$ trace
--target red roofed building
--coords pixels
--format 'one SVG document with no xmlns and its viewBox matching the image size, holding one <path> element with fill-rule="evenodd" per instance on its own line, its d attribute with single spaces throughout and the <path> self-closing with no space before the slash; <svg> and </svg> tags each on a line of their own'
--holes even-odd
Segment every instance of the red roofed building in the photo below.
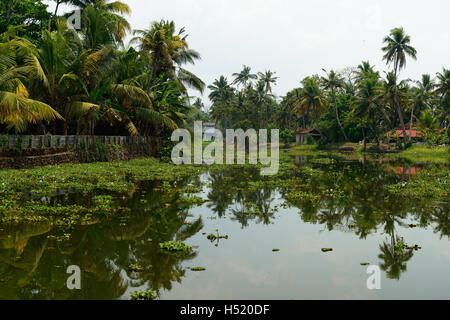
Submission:
<svg viewBox="0 0 450 320">
<path fill-rule="evenodd" d="M 404 138 L 403 130 L 399 129 L 395 129 L 397 130 L 392 130 L 386 133 L 385 136 L 393 138 Z M 422 134 L 421 131 L 413 129 L 412 130 L 408 129 L 406 131 L 407 137 L 416 138 L 414 139 L 421 138 L 422 138 Z"/>
<path fill-rule="evenodd" d="M 406 123 L 405 126 L 407 137 L 410 137 L 415 140 L 420 140 L 423 136 L 422 131 L 410 123 Z M 396 139 L 403 139 L 404 137 L 402 128 L 397 128 L 394 130 L 388 131 L 385 135 L 385 137 Z"/>
</svg>

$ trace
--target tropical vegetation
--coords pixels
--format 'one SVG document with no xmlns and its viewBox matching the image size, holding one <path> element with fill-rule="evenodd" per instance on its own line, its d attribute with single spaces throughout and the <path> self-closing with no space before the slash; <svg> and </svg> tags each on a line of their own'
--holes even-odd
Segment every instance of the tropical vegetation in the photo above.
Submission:
<svg viewBox="0 0 450 320">
<path fill-rule="evenodd" d="M 385 134 L 393 129 L 401 130 L 403 138 L 399 146 L 411 145 L 412 133 L 407 128 L 415 127 L 422 131 L 425 140 L 433 144 L 448 144 L 450 123 L 450 70 L 445 67 L 434 76 L 425 73 L 420 80 L 400 79 L 401 71 L 405 69 L 409 59 L 417 59 L 418 54 L 404 28 L 394 28 L 383 40 L 382 51 L 388 70 L 380 72 L 368 61 L 363 61 L 360 65 L 339 70 L 327 70 L 305 77 L 298 86 L 280 97 L 273 91 L 278 79 L 274 71 L 253 72 L 247 64 L 229 80 L 224 74 L 208 85 L 186 67 L 195 63 L 202 56 L 189 46 L 185 28 L 178 28 L 173 21 L 153 21 L 148 29 L 132 30 L 128 19 L 131 9 L 125 2 L 102 0 L 55 0 L 56 8 L 53 13 L 47 12 L 46 7 L 40 0 L 31 5 L 28 1 L 11 0 L 1 3 L 0 13 L 4 18 L 0 27 L 0 132 L 5 133 L 116 135 L 138 135 L 167 137 L 169 131 L 179 127 L 191 127 L 194 120 L 215 121 L 218 128 L 277 128 L 286 142 L 293 140 L 295 130 L 316 128 L 321 134 L 320 144 L 344 142 L 373 142 L 379 145 L 390 138 Z M 73 13 L 60 15 L 61 4 L 72 4 L 80 14 L 80 29 L 76 30 L 66 21 Z M 189 95 L 193 92 L 202 94 L 207 86 L 210 103 Z M 133 36 L 130 43 L 124 43 L 127 35 Z"/>
</svg>

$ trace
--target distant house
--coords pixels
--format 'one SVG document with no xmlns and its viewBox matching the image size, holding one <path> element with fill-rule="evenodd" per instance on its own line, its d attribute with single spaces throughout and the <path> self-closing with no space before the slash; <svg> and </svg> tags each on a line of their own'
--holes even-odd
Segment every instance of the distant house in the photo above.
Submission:
<svg viewBox="0 0 450 320">
<path fill-rule="evenodd" d="M 412 127 L 408 124 L 405 125 L 407 137 L 411 137 L 413 139 L 417 140 L 421 140 L 422 136 L 423 136 L 421 131 L 413 127 Z M 385 137 L 386 137 L 394 139 L 403 139 L 404 137 L 403 130 L 398 128 L 397 129 L 386 132 Z"/>
<path fill-rule="evenodd" d="M 301 130 L 298 130 L 296 133 L 296 141 L 297 145 L 300 145 L 307 144 L 307 137 L 310 136 L 316 141 L 320 139 L 321 135 L 321 133 L 316 129 L 305 129 Z"/>
</svg>

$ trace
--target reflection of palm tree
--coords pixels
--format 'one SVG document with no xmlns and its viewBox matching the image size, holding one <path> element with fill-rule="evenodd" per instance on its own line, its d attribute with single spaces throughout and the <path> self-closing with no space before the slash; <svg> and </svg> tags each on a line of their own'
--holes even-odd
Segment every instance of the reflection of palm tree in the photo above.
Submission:
<svg viewBox="0 0 450 320">
<path fill-rule="evenodd" d="M 401 273 L 407 270 L 406 262 L 410 260 L 414 254 L 412 249 L 404 250 L 402 254 L 396 253 L 395 243 L 394 244 L 383 243 L 383 245 L 380 245 L 381 254 L 378 257 L 384 261 L 380 266 L 383 271 L 386 271 L 388 278 L 393 279 L 400 279 Z"/>
<path fill-rule="evenodd" d="M 231 219 L 240 223 L 242 228 L 247 227 L 250 220 L 255 220 L 256 223 L 270 224 L 274 217 L 274 213 L 271 207 L 273 188 L 264 184 L 258 185 L 258 188 L 251 188 L 249 183 L 261 181 L 261 179 L 258 168 L 254 167 L 247 167 L 243 168 L 229 168 L 216 172 L 211 169 L 210 173 L 211 189 L 208 198 L 211 202 L 207 205 L 220 217 L 224 216 L 229 208 L 232 215 Z M 234 203 L 236 208 L 230 208 Z M 248 214 L 252 210 L 256 211 Z"/>
<path fill-rule="evenodd" d="M 0 296 L 5 298 L 40 299 L 116 299 L 122 297 L 129 288 L 144 285 L 158 291 L 162 289 L 171 290 L 173 281 L 180 282 L 185 273 L 182 262 L 195 257 L 198 253 L 194 251 L 180 255 L 167 254 L 160 249 L 159 243 L 174 239 L 185 240 L 198 232 L 203 226 L 201 219 L 197 219 L 189 225 L 185 224 L 191 205 L 184 200 L 177 189 L 161 192 L 141 192 L 142 189 L 138 189 L 121 205 L 131 209 L 131 213 L 124 212 L 114 216 L 106 222 L 76 228 L 71 234 L 71 239 L 60 243 L 55 240 L 47 240 L 47 234 L 33 236 L 28 242 L 21 256 L 17 259 L 14 246 L 0 251 L 0 273 L 3 277 L 6 273 L 11 280 L 7 285 L 0 285 Z M 83 290 L 69 291 L 65 285 L 67 278 L 66 267 L 73 264 L 79 265 L 83 273 Z M 143 272 L 135 273 L 128 270 L 130 264 L 138 264 L 144 268 Z M 143 188 L 151 191 L 155 185 L 143 183 Z M 189 181 L 179 181 L 176 186 L 183 187 Z M 170 203 L 169 208 L 164 205 Z M 23 271 L 16 271 L 23 267 Z"/>
<path fill-rule="evenodd" d="M 450 206 L 448 202 L 442 207 L 436 207 L 431 220 L 436 223 L 436 226 L 434 232 L 436 233 L 440 233 L 441 238 L 445 236 L 448 237 L 450 236 L 450 215 L 448 214 L 450 211 Z"/>
</svg>

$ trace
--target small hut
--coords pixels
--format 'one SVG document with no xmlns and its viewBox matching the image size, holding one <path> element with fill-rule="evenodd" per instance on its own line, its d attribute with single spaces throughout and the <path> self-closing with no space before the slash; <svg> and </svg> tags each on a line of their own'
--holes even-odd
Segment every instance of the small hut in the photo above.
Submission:
<svg viewBox="0 0 450 320">
<path fill-rule="evenodd" d="M 316 129 L 301 129 L 303 130 L 298 130 L 296 133 L 296 141 L 297 145 L 300 145 L 307 144 L 307 137 L 310 136 L 315 140 L 318 141 L 321 137 L 321 133 Z"/>
</svg>

